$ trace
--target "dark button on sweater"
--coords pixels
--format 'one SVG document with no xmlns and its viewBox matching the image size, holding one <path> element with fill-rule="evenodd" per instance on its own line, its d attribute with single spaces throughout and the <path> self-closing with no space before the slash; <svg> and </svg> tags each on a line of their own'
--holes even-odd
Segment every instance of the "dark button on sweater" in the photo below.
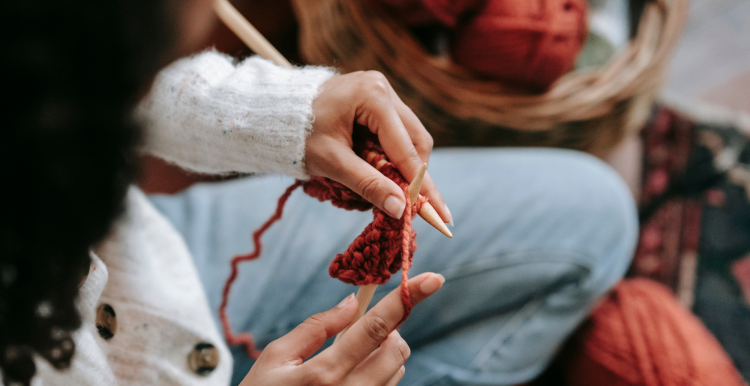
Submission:
<svg viewBox="0 0 750 386">
<path fill-rule="evenodd" d="M 114 309 L 110 305 L 106 304 L 102 304 L 97 307 L 96 318 L 96 326 L 99 334 L 103 339 L 108 340 L 112 338 L 116 334 L 117 322 L 116 315 Z"/>
<path fill-rule="evenodd" d="M 190 353 L 188 359 L 190 368 L 197 374 L 205 376 L 209 374 L 218 366 L 219 360 L 219 352 L 214 345 L 207 343 L 198 343 Z"/>
</svg>

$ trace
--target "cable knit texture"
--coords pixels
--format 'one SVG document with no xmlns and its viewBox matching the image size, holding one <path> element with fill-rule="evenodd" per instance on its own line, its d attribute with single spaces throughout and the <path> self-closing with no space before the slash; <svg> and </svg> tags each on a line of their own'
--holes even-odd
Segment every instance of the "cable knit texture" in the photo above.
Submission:
<svg viewBox="0 0 750 386">
<path fill-rule="evenodd" d="M 235 64 L 232 58 L 214 51 L 207 51 L 195 56 L 179 60 L 162 71 L 157 77 L 151 91 L 136 109 L 136 118 L 146 130 L 145 151 L 187 169 L 201 173 L 215 174 L 268 172 L 285 174 L 296 178 L 307 179 L 304 155 L 305 141 L 311 130 L 313 121 L 312 102 L 317 95 L 319 86 L 336 73 L 325 67 L 282 68 L 256 56 Z"/>
</svg>

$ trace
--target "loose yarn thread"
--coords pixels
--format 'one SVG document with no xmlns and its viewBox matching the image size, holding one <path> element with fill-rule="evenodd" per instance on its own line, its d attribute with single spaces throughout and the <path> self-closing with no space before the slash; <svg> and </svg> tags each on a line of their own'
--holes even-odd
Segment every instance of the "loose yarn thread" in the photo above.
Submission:
<svg viewBox="0 0 750 386">
<path fill-rule="evenodd" d="M 255 349 L 255 341 L 250 333 L 233 334 L 227 314 L 227 310 L 230 290 L 238 275 L 238 267 L 240 263 L 260 257 L 263 247 L 261 239 L 264 233 L 282 217 L 284 206 L 294 190 L 301 186 L 305 193 L 321 201 L 330 201 L 335 206 L 343 209 L 365 211 L 373 208 L 373 220 L 343 253 L 337 254 L 329 268 L 329 275 L 346 283 L 355 285 L 384 284 L 400 269 L 402 270 L 401 297 L 404 308 L 404 315 L 399 325 L 408 318 L 412 308 L 410 293 L 407 285 L 409 269 L 412 263 L 413 254 L 417 247 L 416 240 L 416 233 L 412 228 L 412 218 L 428 200 L 420 194 L 415 203 L 411 202 L 408 192 L 409 184 L 393 164 L 389 162 L 380 146 L 368 140 L 364 148 L 363 157 L 384 175 L 394 181 L 404 192 L 406 203 L 404 213 L 399 221 L 389 216 L 356 193 L 340 183 L 321 177 L 312 177 L 307 181 L 298 180 L 288 187 L 279 199 L 274 213 L 263 225 L 252 234 L 254 250 L 248 254 L 235 256 L 231 261 L 231 271 L 223 290 L 219 313 L 225 337 L 229 345 L 242 345 L 250 358 L 257 359 L 262 351 Z"/>
</svg>

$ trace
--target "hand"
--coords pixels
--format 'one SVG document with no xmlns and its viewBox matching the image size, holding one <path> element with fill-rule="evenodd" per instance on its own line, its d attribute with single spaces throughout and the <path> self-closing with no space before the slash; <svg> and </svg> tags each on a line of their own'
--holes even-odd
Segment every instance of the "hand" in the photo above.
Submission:
<svg viewBox="0 0 750 386">
<path fill-rule="evenodd" d="M 352 294 L 333 309 L 313 316 L 286 335 L 268 345 L 239 386 L 294 386 L 298 385 L 315 386 L 353 386 L 396 385 L 401 379 L 405 370 L 403 365 L 410 354 L 410 349 L 394 328 L 403 316 L 404 311 L 400 296 L 400 287 L 389 294 L 369 311 L 348 330 L 346 334 L 333 345 L 305 363 L 304 361 L 311 356 L 329 339 L 345 328 L 352 321 L 357 309 L 357 300 Z M 441 288 L 444 279 L 440 275 L 425 273 L 410 279 L 408 283 L 414 306 Z"/>
<path fill-rule="evenodd" d="M 312 104 L 315 119 L 312 132 L 306 143 L 306 165 L 310 175 L 327 177 L 348 187 L 393 217 L 400 218 L 406 205 L 403 192 L 397 185 L 355 154 L 352 149 L 353 144 L 352 137 L 355 123 L 365 126 L 377 136 L 386 154 L 408 181 L 413 179 L 423 163 L 428 163 L 433 144 L 432 138 L 416 116 L 400 99 L 382 74 L 374 71 L 358 72 L 332 77 L 320 87 L 319 94 Z M 444 222 L 452 222 L 452 217 L 428 173 L 424 179 L 420 193 L 428 198 Z"/>
</svg>

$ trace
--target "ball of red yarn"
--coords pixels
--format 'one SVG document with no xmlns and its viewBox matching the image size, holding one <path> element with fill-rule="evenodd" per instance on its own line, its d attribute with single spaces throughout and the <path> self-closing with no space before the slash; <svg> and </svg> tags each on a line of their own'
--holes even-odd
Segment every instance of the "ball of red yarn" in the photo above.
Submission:
<svg viewBox="0 0 750 386">
<path fill-rule="evenodd" d="M 547 88 L 563 75 L 572 69 L 587 37 L 587 0 L 489 0 L 468 25 L 458 27 L 452 43 L 452 53 L 454 62 L 483 75 L 500 80 L 510 85 L 525 88 L 531 91 L 539 91 Z"/>
<path fill-rule="evenodd" d="M 574 337 L 570 345 L 561 355 L 568 386 L 706 386 L 710 385 L 733 386 L 743 386 L 744 382 L 729 357 L 718 342 L 697 318 L 678 301 L 667 288 L 662 285 L 646 279 L 638 278 L 622 281 L 605 301 L 595 310 L 587 323 Z"/>
</svg>

